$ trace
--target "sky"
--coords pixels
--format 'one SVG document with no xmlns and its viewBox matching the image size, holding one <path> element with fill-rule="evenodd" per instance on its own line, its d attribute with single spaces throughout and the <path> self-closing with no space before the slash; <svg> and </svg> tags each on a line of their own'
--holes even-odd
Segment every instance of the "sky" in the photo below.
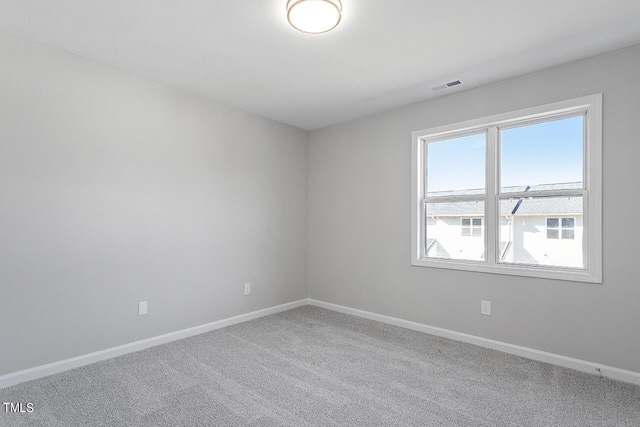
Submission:
<svg viewBox="0 0 640 427">
<path fill-rule="evenodd" d="M 583 116 L 569 118 L 503 130 L 500 132 L 501 150 L 501 179 L 502 187 L 521 186 L 523 191 L 529 185 L 582 181 L 583 149 Z M 427 144 L 428 192 L 485 188 L 486 133 L 471 135 Z"/>
</svg>

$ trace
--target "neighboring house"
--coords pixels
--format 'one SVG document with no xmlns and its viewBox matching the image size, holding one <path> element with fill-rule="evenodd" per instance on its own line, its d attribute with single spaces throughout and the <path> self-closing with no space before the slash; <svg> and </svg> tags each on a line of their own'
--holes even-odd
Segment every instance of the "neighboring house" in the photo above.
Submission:
<svg viewBox="0 0 640 427">
<path fill-rule="evenodd" d="M 500 234 L 499 261 L 510 263 L 583 268 L 583 201 L 581 197 L 537 197 L 539 198 L 512 199 L 502 200 L 500 208 Z M 427 209 L 427 255 L 436 258 L 479 260 L 484 259 L 484 202 L 447 202 L 445 203 L 429 203 Z M 529 190 L 547 190 L 557 188 L 580 188 L 582 183 L 563 183 L 532 186 Z M 478 190 L 439 192 L 437 195 L 478 194 Z M 510 187 L 503 189 L 503 193 L 518 191 L 524 191 L 526 187 Z"/>
</svg>

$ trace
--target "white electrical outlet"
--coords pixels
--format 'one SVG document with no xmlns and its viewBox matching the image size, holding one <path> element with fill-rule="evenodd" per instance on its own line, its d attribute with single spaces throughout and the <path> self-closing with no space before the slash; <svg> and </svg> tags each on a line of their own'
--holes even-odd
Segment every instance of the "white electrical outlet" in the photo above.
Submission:
<svg viewBox="0 0 640 427">
<path fill-rule="evenodd" d="M 146 315 L 148 312 L 148 302 L 146 301 L 140 301 L 138 305 L 138 309 L 139 315 Z"/>
<path fill-rule="evenodd" d="M 482 300 L 481 303 L 481 314 L 484 315 L 490 316 L 491 314 L 491 301 L 486 301 Z"/>
<path fill-rule="evenodd" d="M 249 283 L 245 283 L 244 286 L 244 295 L 249 295 L 251 292 L 251 284 Z"/>
</svg>

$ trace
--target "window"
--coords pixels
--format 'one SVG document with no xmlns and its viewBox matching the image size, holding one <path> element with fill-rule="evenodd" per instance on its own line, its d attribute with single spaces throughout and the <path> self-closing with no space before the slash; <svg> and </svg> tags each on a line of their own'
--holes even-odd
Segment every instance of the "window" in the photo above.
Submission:
<svg viewBox="0 0 640 427">
<path fill-rule="evenodd" d="M 412 265 L 435 267 L 601 283 L 601 143 L 602 95 L 600 94 L 412 133 L 413 134 L 412 195 Z"/>
<path fill-rule="evenodd" d="M 482 218 L 461 218 L 461 235 L 464 237 L 482 237 Z"/>
<path fill-rule="evenodd" d="M 547 235 L 547 239 L 575 239 L 575 218 L 555 218 L 547 218 L 546 221 Z"/>
</svg>

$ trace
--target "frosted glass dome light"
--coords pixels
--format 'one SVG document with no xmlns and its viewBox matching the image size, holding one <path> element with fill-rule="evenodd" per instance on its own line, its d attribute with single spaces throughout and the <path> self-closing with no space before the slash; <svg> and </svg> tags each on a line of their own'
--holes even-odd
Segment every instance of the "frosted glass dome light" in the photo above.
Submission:
<svg viewBox="0 0 640 427">
<path fill-rule="evenodd" d="M 323 33 L 331 30 L 337 26 L 341 19 L 342 5 L 340 0 L 289 0 L 287 3 L 287 18 L 290 24 L 298 30 L 305 33 L 316 34 Z"/>
</svg>

